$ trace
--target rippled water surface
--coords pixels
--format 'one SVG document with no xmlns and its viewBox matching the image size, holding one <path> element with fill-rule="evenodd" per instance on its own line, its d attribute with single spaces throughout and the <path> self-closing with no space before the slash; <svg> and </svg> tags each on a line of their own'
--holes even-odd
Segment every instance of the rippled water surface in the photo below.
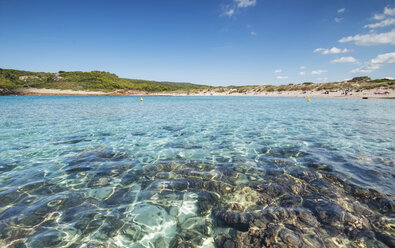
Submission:
<svg viewBox="0 0 395 248">
<path fill-rule="evenodd" d="M 395 247 L 395 203 L 395 100 L 315 99 L 308 103 L 302 98 L 218 97 L 145 97 L 142 104 L 138 97 L 118 96 L 14 96 L 0 98 L 0 247 Z"/>
</svg>

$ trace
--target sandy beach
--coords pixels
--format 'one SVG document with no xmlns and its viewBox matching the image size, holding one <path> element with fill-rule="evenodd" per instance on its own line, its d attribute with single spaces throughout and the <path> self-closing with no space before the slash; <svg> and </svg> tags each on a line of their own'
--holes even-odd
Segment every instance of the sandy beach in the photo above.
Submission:
<svg viewBox="0 0 395 248">
<path fill-rule="evenodd" d="M 83 91 L 65 90 L 53 89 L 33 88 L 19 88 L 21 89 L 16 89 L 12 91 L 16 94 L 25 95 L 105 95 L 109 93 L 98 91 Z"/>
<path fill-rule="evenodd" d="M 21 88 L 13 91 L 14 94 L 25 95 L 140 95 L 163 96 L 248 96 L 271 97 L 293 97 L 316 98 L 376 98 L 395 99 L 395 91 L 391 89 L 377 89 L 365 90 L 358 92 L 354 91 L 348 92 L 346 96 L 343 90 L 331 91 L 274 91 L 270 92 L 260 91 L 249 91 L 241 93 L 232 89 L 227 91 L 219 92 L 215 90 L 203 90 L 195 92 L 170 92 L 152 93 L 141 91 L 134 91 L 134 90 L 122 92 L 118 91 L 111 92 L 93 91 L 81 91 L 67 90 L 51 89 L 29 88 Z"/>
<path fill-rule="evenodd" d="M 333 97 L 338 98 L 361 98 L 365 97 L 372 98 L 395 98 L 395 91 L 390 89 L 372 89 L 370 90 L 363 90 L 362 92 L 358 92 L 352 91 L 345 96 L 344 91 L 340 90 L 326 94 L 325 95 L 326 91 L 279 91 L 268 92 L 260 91 L 262 92 L 252 91 L 248 91 L 244 93 L 240 93 L 236 91 L 232 91 L 217 92 L 213 90 L 207 91 L 201 91 L 197 93 L 184 94 L 176 93 L 170 93 L 150 94 L 153 95 L 164 95 L 177 96 L 181 95 L 190 96 L 242 96 L 281 97 L 292 97 L 325 98 L 329 98 Z"/>
</svg>

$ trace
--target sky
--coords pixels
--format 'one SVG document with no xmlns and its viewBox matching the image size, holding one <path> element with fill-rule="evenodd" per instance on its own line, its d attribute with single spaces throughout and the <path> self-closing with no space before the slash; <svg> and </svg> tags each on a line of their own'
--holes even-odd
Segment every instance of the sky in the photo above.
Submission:
<svg viewBox="0 0 395 248">
<path fill-rule="evenodd" d="M 291 83 L 340 81 L 358 76 L 369 76 L 373 78 L 395 77 L 395 0 L 115 0 L 109 1 L 93 0 L 0 0 L 0 68 L 47 72 L 100 70 L 114 73 L 121 77 L 163 81 L 189 82 L 201 84 L 218 85 L 286 84 Z"/>
</svg>

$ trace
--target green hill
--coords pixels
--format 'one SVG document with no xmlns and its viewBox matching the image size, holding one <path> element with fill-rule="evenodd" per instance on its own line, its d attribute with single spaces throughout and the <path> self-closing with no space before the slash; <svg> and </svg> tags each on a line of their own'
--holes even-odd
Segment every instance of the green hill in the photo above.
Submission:
<svg viewBox="0 0 395 248">
<path fill-rule="evenodd" d="M 144 80 L 119 78 L 117 75 L 107 72 L 97 71 L 86 72 L 76 71 L 69 72 L 61 71 L 54 73 L 35 72 L 7 69 L 0 69 L 0 89 L 10 90 L 18 88 L 29 87 L 41 88 L 62 89 L 101 91 L 108 92 L 118 90 L 131 90 L 153 92 L 173 91 L 182 90 L 194 90 L 206 88 L 209 88 L 209 86 L 187 83 L 161 82 Z"/>
</svg>

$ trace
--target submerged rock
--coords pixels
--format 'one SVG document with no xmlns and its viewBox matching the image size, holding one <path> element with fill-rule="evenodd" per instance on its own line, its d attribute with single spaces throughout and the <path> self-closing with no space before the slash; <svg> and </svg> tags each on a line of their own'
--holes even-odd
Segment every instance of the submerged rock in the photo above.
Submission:
<svg viewBox="0 0 395 248">
<path fill-rule="evenodd" d="M 67 162 L 69 166 L 73 166 L 86 163 L 90 163 L 108 161 L 119 161 L 124 159 L 128 157 L 128 153 L 123 151 L 113 151 L 115 150 L 108 148 L 104 148 L 106 149 L 90 150 L 86 150 L 81 153 L 76 157 L 69 158 Z"/>
<path fill-rule="evenodd" d="M 60 246 L 63 243 L 67 243 L 63 241 L 65 234 L 60 232 L 56 230 L 50 230 L 48 231 L 42 232 L 37 234 L 30 238 L 29 239 L 29 243 L 30 243 L 32 247 L 43 248 Z"/>
<path fill-rule="evenodd" d="M 75 157 L 67 160 L 63 169 L 68 187 L 66 194 L 64 185 L 48 183 L 41 174 L 38 180 L 0 191 L 0 206 L 6 207 L 0 215 L 0 239 L 10 241 L 28 238 L 27 246 L 62 245 L 63 230 L 59 228 L 56 233 L 51 231 L 59 227 L 71 227 L 76 243 L 71 245 L 77 247 L 84 241 L 87 246 L 109 247 L 113 246 L 136 247 L 150 246 L 165 247 L 282 247 L 335 247 L 339 246 L 394 247 L 394 200 L 392 196 L 382 194 L 375 190 L 357 186 L 345 177 L 319 162 L 310 154 L 302 152 L 296 147 L 269 150 L 253 159 L 239 156 L 233 158 L 217 155 L 204 162 L 178 158 L 170 160 L 127 162 L 128 153 L 108 149 L 93 151 L 86 151 Z"/>
</svg>

